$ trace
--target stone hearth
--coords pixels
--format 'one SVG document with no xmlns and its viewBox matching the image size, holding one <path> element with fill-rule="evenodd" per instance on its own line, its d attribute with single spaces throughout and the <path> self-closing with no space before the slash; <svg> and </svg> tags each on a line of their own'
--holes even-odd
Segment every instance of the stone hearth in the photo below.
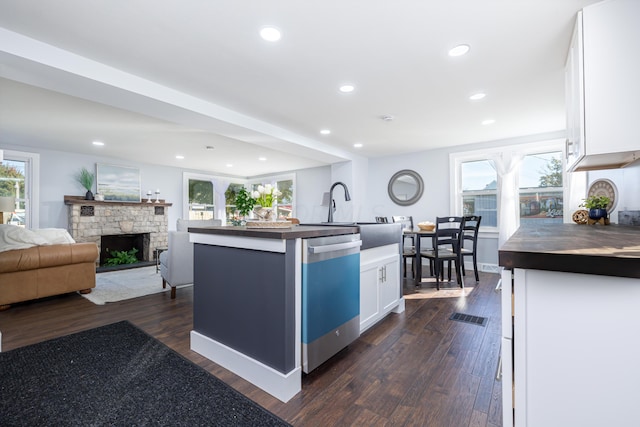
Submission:
<svg viewBox="0 0 640 427">
<path fill-rule="evenodd" d="M 68 207 L 68 231 L 76 242 L 95 242 L 102 254 L 101 236 L 144 234 L 149 234 L 148 245 L 145 244 L 140 258 L 144 261 L 153 261 L 154 252 L 155 248 L 166 248 L 168 243 L 168 209 L 172 204 L 166 203 L 162 200 L 158 203 L 105 202 L 85 200 L 81 197 L 65 196 L 64 200 Z"/>
</svg>

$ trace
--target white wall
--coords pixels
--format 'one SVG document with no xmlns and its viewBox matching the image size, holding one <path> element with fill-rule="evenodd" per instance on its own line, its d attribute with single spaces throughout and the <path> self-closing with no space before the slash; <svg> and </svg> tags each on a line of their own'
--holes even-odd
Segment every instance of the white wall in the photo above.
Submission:
<svg viewBox="0 0 640 427">
<path fill-rule="evenodd" d="M 31 147 L 3 145 L 3 148 L 40 154 L 40 199 L 39 203 L 40 217 L 38 228 L 67 228 L 67 207 L 63 202 L 64 195 L 83 196 L 86 192 L 74 177 L 82 167 L 94 172 L 96 163 L 105 163 L 140 168 L 142 197 L 146 198 L 146 191 L 160 189 L 160 198 L 174 204 L 169 209 L 169 229 L 175 229 L 176 222 L 182 215 L 183 185 L 182 187 L 183 171 L 222 176 L 211 172 L 197 171 L 161 166 L 106 157 L 32 148 Z M 297 217 L 304 222 L 317 222 L 326 221 L 328 207 L 321 206 L 323 192 L 329 191 L 331 183 L 331 168 L 327 166 L 291 172 L 296 173 L 297 201 Z"/>
<path fill-rule="evenodd" d="M 587 191 L 590 186 L 595 180 L 604 178 L 612 181 L 618 189 L 618 199 L 615 210 L 608 213 L 612 223 L 618 223 L 618 212 L 622 210 L 640 210 L 640 162 L 624 168 L 596 171 L 588 171 L 588 178 Z"/>
</svg>

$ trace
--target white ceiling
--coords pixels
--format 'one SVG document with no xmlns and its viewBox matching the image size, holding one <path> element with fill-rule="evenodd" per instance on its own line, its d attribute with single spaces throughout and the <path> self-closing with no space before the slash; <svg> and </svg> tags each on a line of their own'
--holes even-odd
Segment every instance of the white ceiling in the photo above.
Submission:
<svg viewBox="0 0 640 427">
<path fill-rule="evenodd" d="M 564 63 L 577 10 L 597 0 L 325 0 L 321 1 L 279 0 L 170 0 L 55 0 L 0 0 L 0 143 L 86 153 L 242 176 L 250 176 L 321 165 L 361 156 L 374 157 L 564 130 Z M 265 42 L 257 34 L 264 25 L 276 25 L 283 33 L 278 43 Z M 461 42 L 472 46 L 468 55 L 450 58 L 446 51 Z M 347 82 L 356 86 L 354 93 L 342 94 L 337 88 Z M 481 101 L 469 101 L 469 95 L 481 91 L 488 95 Z M 99 149 L 91 145 L 93 139 L 105 142 Z M 332 129 L 330 136 L 319 135 L 322 128 Z M 493 125 L 482 126 L 484 119 L 496 119 Z M 380 119 L 384 115 L 394 116 L 392 122 Z"/>
</svg>

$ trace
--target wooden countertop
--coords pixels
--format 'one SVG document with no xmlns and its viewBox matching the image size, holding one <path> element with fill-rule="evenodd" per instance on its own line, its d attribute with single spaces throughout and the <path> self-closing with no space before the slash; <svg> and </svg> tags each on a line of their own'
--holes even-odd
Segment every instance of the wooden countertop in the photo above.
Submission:
<svg viewBox="0 0 640 427">
<path fill-rule="evenodd" d="M 558 224 L 556 225 L 522 226 L 499 250 L 499 265 L 509 269 L 520 268 L 625 277 L 640 278 L 640 227 L 613 225 L 594 225 Z"/>
<path fill-rule="evenodd" d="M 234 236 L 285 240 L 291 239 L 321 237 L 359 233 L 359 226 L 312 226 L 294 225 L 290 228 L 251 228 L 231 226 L 199 227 L 189 227 L 188 230 L 191 233 L 212 234 Z"/>
</svg>

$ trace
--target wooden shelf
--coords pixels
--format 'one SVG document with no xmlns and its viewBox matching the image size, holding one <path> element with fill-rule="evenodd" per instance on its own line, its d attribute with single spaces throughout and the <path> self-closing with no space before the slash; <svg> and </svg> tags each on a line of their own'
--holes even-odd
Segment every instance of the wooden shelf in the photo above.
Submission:
<svg viewBox="0 0 640 427">
<path fill-rule="evenodd" d="M 105 201 L 87 200 L 82 196 L 76 196 L 64 195 L 64 203 L 68 205 L 73 205 L 77 204 L 84 205 L 100 205 L 123 206 L 139 206 L 143 205 L 148 206 L 172 206 L 172 203 L 168 203 L 163 199 L 158 199 L 161 200 L 157 203 L 153 202 L 148 204 L 145 198 L 142 202 L 132 202 L 110 201 Z"/>
</svg>

